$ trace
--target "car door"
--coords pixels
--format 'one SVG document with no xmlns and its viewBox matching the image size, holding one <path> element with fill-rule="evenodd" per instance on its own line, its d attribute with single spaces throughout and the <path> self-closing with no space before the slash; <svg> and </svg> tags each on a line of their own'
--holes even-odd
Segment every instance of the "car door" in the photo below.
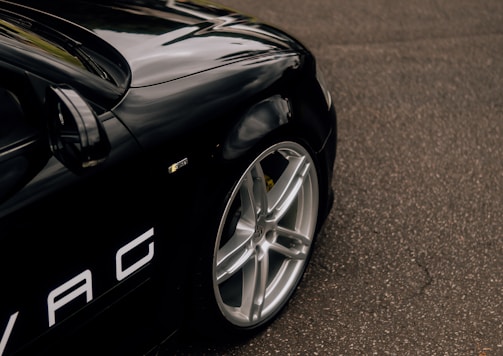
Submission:
<svg viewBox="0 0 503 356">
<path fill-rule="evenodd" d="M 149 279 L 151 266 L 155 253 L 153 218 L 150 199 L 153 188 L 151 172 L 144 165 L 139 148 L 126 129 L 111 113 L 105 112 L 98 117 L 79 93 L 64 85 L 51 83 L 38 76 L 5 63 L 0 60 L 0 278 L 2 285 L 0 292 L 0 356 L 21 352 L 43 354 L 42 349 L 48 351 L 56 341 L 64 340 L 88 322 Z M 91 138 L 98 130 L 97 145 L 90 147 Z M 81 130 L 84 125 L 87 136 L 83 139 Z"/>
</svg>

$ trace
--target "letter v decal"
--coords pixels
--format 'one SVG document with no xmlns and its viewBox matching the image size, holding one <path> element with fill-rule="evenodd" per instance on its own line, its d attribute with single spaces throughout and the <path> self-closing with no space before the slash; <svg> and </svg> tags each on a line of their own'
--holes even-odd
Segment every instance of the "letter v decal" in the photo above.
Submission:
<svg viewBox="0 0 503 356">
<path fill-rule="evenodd" d="M 17 318 L 19 312 L 16 312 L 10 316 L 9 320 L 6 327 L 1 339 L 0 344 L 0 356 L 2 356 L 12 331 Z"/>
</svg>

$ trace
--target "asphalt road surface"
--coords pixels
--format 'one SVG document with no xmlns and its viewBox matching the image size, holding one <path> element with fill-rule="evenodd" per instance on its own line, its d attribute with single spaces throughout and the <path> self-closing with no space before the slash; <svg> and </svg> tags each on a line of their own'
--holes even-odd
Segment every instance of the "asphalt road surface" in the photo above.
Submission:
<svg viewBox="0 0 503 356">
<path fill-rule="evenodd" d="M 247 342 L 220 346 L 200 345 L 193 340 L 179 346 L 175 354 L 263 355 L 503 355 L 503 0 L 311 0 L 221 0 L 225 5 L 245 12 L 288 31 L 299 39 L 314 52 L 325 72 L 338 113 L 339 143 L 334 183 L 335 198 L 334 208 L 319 239 L 309 268 L 295 296 L 278 319 L 262 333 Z"/>
</svg>

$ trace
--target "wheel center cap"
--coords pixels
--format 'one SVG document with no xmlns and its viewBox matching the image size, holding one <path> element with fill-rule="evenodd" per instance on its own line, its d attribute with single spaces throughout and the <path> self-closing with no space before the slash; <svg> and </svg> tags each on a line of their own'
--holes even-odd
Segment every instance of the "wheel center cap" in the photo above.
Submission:
<svg viewBox="0 0 503 356">
<path fill-rule="evenodd" d="M 254 240 L 255 242 L 259 242 L 262 238 L 264 234 L 264 226 L 257 224 L 255 229 L 254 236 Z"/>
</svg>

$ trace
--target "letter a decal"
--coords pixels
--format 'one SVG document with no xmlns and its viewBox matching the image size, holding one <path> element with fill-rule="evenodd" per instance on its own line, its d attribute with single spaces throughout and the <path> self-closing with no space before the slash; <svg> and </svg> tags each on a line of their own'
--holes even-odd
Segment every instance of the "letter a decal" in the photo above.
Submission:
<svg viewBox="0 0 503 356">
<path fill-rule="evenodd" d="M 59 287 L 50 292 L 47 299 L 48 313 L 49 327 L 53 326 L 56 322 L 56 318 L 55 314 L 56 310 L 60 308 L 80 295 L 85 294 L 87 303 L 93 299 L 92 286 L 92 276 L 90 270 L 86 270 Z"/>
</svg>

